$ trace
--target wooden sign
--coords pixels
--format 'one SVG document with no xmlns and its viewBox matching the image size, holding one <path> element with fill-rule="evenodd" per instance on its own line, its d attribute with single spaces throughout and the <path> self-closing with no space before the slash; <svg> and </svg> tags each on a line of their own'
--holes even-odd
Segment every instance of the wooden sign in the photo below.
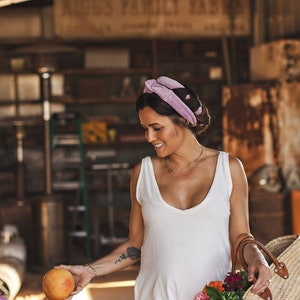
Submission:
<svg viewBox="0 0 300 300">
<path fill-rule="evenodd" d="M 144 0 L 127 0 L 123 1 L 119 0 L 54 0 L 55 34 L 60 37 L 69 38 L 94 38 L 98 39 L 117 38 L 133 38 L 140 37 L 144 38 L 153 37 L 186 37 L 217 36 L 234 34 L 237 35 L 250 35 L 250 9 L 248 0 Z"/>
</svg>

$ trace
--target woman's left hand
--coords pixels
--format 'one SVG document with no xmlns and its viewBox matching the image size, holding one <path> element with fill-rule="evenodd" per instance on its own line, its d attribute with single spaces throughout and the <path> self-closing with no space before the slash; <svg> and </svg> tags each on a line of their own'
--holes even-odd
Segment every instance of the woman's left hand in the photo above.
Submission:
<svg viewBox="0 0 300 300">
<path fill-rule="evenodd" d="M 260 294 L 264 292 L 266 288 L 270 286 L 272 278 L 272 274 L 270 269 L 267 263 L 262 255 L 258 255 L 261 257 L 258 257 L 254 258 L 248 266 L 248 278 L 249 282 L 253 282 L 252 292 L 256 294 Z"/>
</svg>

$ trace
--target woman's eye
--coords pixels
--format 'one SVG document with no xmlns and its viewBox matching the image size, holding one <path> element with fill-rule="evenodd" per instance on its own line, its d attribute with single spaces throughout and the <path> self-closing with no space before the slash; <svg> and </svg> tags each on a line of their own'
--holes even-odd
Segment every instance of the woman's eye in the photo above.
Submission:
<svg viewBox="0 0 300 300">
<path fill-rule="evenodd" d="M 154 131 L 159 131 L 161 128 L 162 127 L 158 128 L 154 128 L 153 127 Z"/>
</svg>

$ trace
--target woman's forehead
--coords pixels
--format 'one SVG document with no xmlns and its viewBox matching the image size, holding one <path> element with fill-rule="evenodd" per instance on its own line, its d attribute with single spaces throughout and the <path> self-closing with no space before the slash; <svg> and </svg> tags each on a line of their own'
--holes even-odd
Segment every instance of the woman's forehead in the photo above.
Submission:
<svg viewBox="0 0 300 300">
<path fill-rule="evenodd" d="M 139 111 L 138 116 L 139 114 L 140 123 L 144 125 L 150 126 L 152 124 L 164 124 L 171 121 L 169 117 L 159 114 L 151 108 L 150 107 L 146 107 Z"/>
</svg>

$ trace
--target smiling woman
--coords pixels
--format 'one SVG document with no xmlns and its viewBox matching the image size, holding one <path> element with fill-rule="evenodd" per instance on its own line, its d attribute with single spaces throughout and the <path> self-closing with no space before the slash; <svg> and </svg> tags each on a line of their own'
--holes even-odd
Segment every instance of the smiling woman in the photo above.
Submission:
<svg viewBox="0 0 300 300">
<path fill-rule="evenodd" d="M 130 183 L 131 211 L 128 240 L 107 255 L 87 265 L 64 265 L 60 266 L 72 273 L 76 281 L 76 287 L 72 295 L 78 294 L 94 277 L 109 274 L 134 264 L 140 260 L 140 269 L 135 282 L 134 295 L 135 300 L 185 299 L 193 300 L 200 289 L 211 281 L 221 281 L 231 269 L 231 249 L 241 233 L 250 233 L 248 219 L 248 194 L 247 181 L 242 164 L 237 158 L 225 152 L 205 147 L 199 143 L 197 137 L 205 132 L 210 123 L 209 111 L 193 89 L 168 77 L 163 76 L 156 79 L 145 80 L 145 89 L 136 102 L 136 110 L 147 141 L 153 146 L 157 155 L 144 157 L 133 169 Z M 249 280 L 257 279 L 253 287 L 253 293 L 259 293 L 268 286 L 271 273 L 265 258 L 254 245 L 246 245 L 244 253 L 249 269 Z"/>
</svg>

